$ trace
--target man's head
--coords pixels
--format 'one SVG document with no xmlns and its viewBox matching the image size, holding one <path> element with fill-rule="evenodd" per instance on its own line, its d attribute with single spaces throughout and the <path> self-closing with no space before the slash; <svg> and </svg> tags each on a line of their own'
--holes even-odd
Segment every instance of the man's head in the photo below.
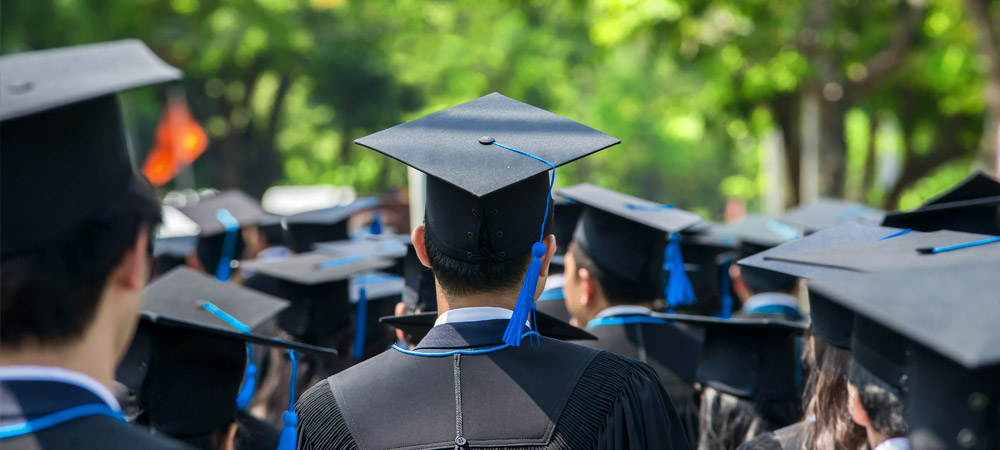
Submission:
<svg viewBox="0 0 1000 450">
<path fill-rule="evenodd" d="M 2 305 L 0 335 L 5 346 L 17 347 L 23 345 L 57 347 L 81 338 L 99 321 L 102 327 L 112 327 L 119 355 L 124 351 L 134 329 L 142 291 L 148 278 L 151 258 L 151 235 L 160 218 L 159 204 L 147 182 L 136 177 L 114 201 L 99 208 L 83 222 L 65 234 L 25 250 L 4 255 L 0 269 L 3 281 L 0 287 Z"/>
<path fill-rule="evenodd" d="M 754 295 L 763 293 L 776 292 L 797 296 L 799 289 L 799 278 L 794 276 L 757 267 L 732 265 L 730 269 L 730 274 L 733 280 L 735 291 L 744 304 L 748 298 Z"/>
<path fill-rule="evenodd" d="M 602 269 L 578 243 L 572 241 L 565 257 L 565 283 L 563 289 L 567 308 L 577 323 L 586 323 L 604 309 L 610 306 L 624 304 L 647 304 L 660 296 L 659 283 L 638 283 L 620 276 L 611 271 Z"/>
</svg>

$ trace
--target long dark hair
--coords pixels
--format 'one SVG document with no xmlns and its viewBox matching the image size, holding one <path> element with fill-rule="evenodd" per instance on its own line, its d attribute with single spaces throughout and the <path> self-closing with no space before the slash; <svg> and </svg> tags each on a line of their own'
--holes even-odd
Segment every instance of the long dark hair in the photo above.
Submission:
<svg viewBox="0 0 1000 450">
<path fill-rule="evenodd" d="M 806 346 L 805 357 L 808 366 L 812 367 L 807 381 L 803 407 L 807 420 L 815 421 L 803 431 L 811 433 L 803 442 L 812 443 L 806 447 L 814 449 L 857 450 L 867 446 L 867 437 L 865 429 L 853 422 L 848 401 L 848 378 L 851 355 L 850 350 L 837 347 L 830 344 L 817 335 L 812 334 L 813 346 Z"/>
</svg>

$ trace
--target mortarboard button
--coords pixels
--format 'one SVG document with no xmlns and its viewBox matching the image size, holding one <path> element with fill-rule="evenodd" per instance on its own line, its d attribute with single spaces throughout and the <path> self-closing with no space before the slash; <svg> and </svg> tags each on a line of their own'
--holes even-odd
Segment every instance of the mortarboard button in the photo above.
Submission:
<svg viewBox="0 0 1000 450">
<path fill-rule="evenodd" d="M 485 145 L 489 145 L 495 143 L 495 139 L 491 137 L 487 136 L 486 136 L 479 138 L 479 143 Z"/>
</svg>

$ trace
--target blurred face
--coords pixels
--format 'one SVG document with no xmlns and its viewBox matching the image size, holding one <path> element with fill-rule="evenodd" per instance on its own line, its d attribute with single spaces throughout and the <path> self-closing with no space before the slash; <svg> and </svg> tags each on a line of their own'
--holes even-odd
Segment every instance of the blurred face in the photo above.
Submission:
<svg viewBox="0 0 1000 450">
<path fill-rule="evenodd" d="M 570 313 L 576 325 L 580 325 L 584 324 L 589 320 L 587 311 L 586 288 L 586 282 L 581 276 L 572 252 L 567 252 L 564 259 L 564 277 L 565 283 L 563 288 L 566 308 Z"/>
</svg>

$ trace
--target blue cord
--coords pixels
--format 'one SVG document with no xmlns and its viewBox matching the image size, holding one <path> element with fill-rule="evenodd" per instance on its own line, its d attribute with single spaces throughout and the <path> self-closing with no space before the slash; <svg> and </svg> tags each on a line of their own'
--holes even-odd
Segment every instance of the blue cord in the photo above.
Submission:
<svg viewBox="0 0 1000 450">
<path fill-rule="evenodd" d="M 76 406 L 34 419 L 23 422 L 0 426 L 0 439 L 6 439 L 33 433 L 79 418 L 91 416 L 106 416 L 123 423 L 127 423 L 125 416 L 104 403 L 95 403 Z"/>
<path fill-rule="evenodd" d="M 543 242 L 546 222 L 549 211 L 552 191 L 555 177 L 556 169 L 555 165 L 546 160 L 526 152 L 518 150 L 496 142 L 493 142 L 493 144 L 539 161 L 547 165 L 552 169 L 552 173 L 550 181 L 550 185 L 548 190 L 548 194 L 546 198 L 546 207 L 540 234 L 539 242 Z"/>
<path fill-rule="evenodd" d="M 879 241 L 889 239 L 903 235 L 910 233 L 913 230 L 909 229 L 905 229 L 898 232 L 892 234 L 888 236 L 881 238 L 876 241 Z"/>
<path fill-rule="evenodd" d="M 256 382 L 257 368 L 253 361 L 252 343 L 246 342 L 247 360 L 247 365 L 245 369 L 243 384 L 237 398 L 237 406 L 240 410 L 244 410 L 251 402 L 255 393 L 256 387 Z M 236 318 L 210 302 L 206 301 L 202 305 L 204 309 L 208 311 L 235 329 L 245 334 L 251 334 L 251 328 Z"/>
<path fill-rule="evenodd" d="M 332 259 L 321 262 L 317 264 L 317 269 L 327 269 L 356 263 L 361 261 L 365 258 L 360 255 L 354 255 L 345 257 Z"/>
<path fill-rule="evenodd" d="M 294 410 L 294 406 L 296 398 L 296 393 L 297 379 L 299 360 L 297 352 L 289 349 L 288 352 L 292 362 L 289 395 L 289 403 L 288 410 L 282 416 L 283 427 L 279 436 L 278 450 L 295 450 L 297 446 L 297 426 L 299 418 L 297 414 Z"/>
<path fill-rule="evenodd" d="M 923 248 L 917 249 L 920 253 L 933 254 L 940 253 L 988 244 L 996 242 L 1000 242 L 1000 236 L 980 240 L 948 246 L 932 248 Z"/>
<path fill-rule="evenodd" d="M 439 353 L 429 353 L 403 349 L 394 344 L 392 348 L 402 353 L 409 355 L 427 357 L 441 357 L 452 356 L 457 354 L 462 355 L 478 355 L 490 353 L 508 348 L 513 345 L 506 343 L 498 346 L 479 350 L 457 350 Z M 536 336 L 540 337 L 539 333 L 532 331 L 528 331 L 521 335 L 521 339 L 530 336 Z"/>
<path fill-rule="evenodd" d="M 662 205 L 641 205 L 626 203 L 625 205 L 626 209 L 640 211 L 655 211 L 670 210 L 674 209 L 674 206 L 670 204 Z"/>
<path fill-rule="evenodd" d="M 732 317 L 734 300 L 733 300 L 731 292 L 732 288 L 732 280 L 729 272 L 732 262 L 731 260 L 727 258 L 720 264 L 721 276 L 720 286 L 721 296 L 721 310 L 714 316 L 725 319 L 728 319 Z"/>
<path fill-rule="evenodd" d="M 220 281 L 227 282 L 230 278 L 232 269 L 231 264 L 235 251 L 239 228 L 239 221 L 225 208 L 219 208 L 216 212 L 215 217 L 222 223 L 225 228 L 225 233 L 222 250 L 216 272 L 216 278 Z"/>
<path fill-rule="evenodd" d="M 620 325 L 640 323 L 661 324 L 669 323 L 668 320 L 659 317 L 638 315 L 636 316 L 614 317 L 607 317 L 594 319 L 588 322 L 586 328 L 589 329 L 602 326 Z"/>
<path fill-rule="evenodd" d="M 360 361 L 363 359 L 365 346 L 368 308 L 367 292 L 365 287 L 361 286 L 359 290 L 359 295 L 356 307 L 355 318 L 355 331 L 354 342 L 352 350 L 352 356 L 355 361 Z"/>
</svg>

